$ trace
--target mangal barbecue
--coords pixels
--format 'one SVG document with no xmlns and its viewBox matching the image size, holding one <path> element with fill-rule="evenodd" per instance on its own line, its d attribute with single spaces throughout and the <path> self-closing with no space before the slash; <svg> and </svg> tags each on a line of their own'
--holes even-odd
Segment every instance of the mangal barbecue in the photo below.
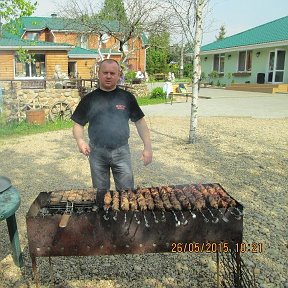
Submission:
<svg viewBox="0 0 288 288">
<path fill-rule="evenodd" d="M 217 287 L 255 287 L 255 280 L 242 261 L 239 250 L 237 245 L 243 241 L 243 220 L 244 206 L 227 193 L 219 183 L 209 183 L 207 184 L 184 184 L 153 187 L 138 187 L 134 189 L 118 191 L 98 191 L 93 188 L 64 190 L 45 192 L 41 192 L 32 204 L 26 216 L 29 250 L 32 261 L 33 274 L 37 285 L 39 285 L 36 257 L 71 256 L 80 256 L 125 254 L 189 252 L 209 252 L 217 254 Z M 225 270 L 221 275 L 220 266 Z"/>
</svg>

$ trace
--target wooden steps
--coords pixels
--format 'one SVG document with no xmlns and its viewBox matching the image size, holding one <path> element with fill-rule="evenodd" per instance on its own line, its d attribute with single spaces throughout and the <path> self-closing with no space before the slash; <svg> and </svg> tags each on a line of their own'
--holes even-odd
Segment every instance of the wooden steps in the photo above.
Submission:
<svg viewBox="0 0 288 288">
<path fill-rule="evenodd" d="M 226 87 L 226 90 L 243 91 L 257 92 L 266 93 L 288 93 L 288 84 L 260 84 L 244 83 L 238 84 L 234 83 Z"/>
</svg>

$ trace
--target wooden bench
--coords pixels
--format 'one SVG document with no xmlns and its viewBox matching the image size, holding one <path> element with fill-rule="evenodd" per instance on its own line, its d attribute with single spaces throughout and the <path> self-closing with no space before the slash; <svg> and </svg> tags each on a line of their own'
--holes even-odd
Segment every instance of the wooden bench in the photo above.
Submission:
<svg viewBox="0 0 288 288">
<path fill-rule="evenodd" d="M 186 97 L 186 102 L 188 102 L 188 97 L 192 97 L 192 92 L 189 91 L 190 86 L 187 85 L 189 84 L 184 84 L 184 86 L 187 92 L 177 92 L 177 88 L 178 88 L 180 83 L 176 84 L 172 84 L 173 90 L 174 91 L 169 94 L 171 103 L 172 106 L 174 96 Z"/>
</svg>

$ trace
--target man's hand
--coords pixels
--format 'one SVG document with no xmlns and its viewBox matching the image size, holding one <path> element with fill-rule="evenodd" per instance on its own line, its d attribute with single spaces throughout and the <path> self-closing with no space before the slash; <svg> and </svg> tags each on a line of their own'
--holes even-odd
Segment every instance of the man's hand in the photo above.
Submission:
<svg viewBox="0 0 288 288">
<path fill-rule="evenodd" d="M 85 155 L 85 156 L 89 156 L 89 155 L 91 151 L 91 149 L 89 145 L 82 139 L 81 139 L 77 141 L 77 145 L 79 149 L 79 151 Z"/>
<path fill-rule="evenodd" d="M 143 161 L 144 165 L 145 166 L 146 166 L 152 162 L 152 158 L 153 154 L 151 149 L 144 149 L 142 153 L 141 160 Z"/>
</svg>

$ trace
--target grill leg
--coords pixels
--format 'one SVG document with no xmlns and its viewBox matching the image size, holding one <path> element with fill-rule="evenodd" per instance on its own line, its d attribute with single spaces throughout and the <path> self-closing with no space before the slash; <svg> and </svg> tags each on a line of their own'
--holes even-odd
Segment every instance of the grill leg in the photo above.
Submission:
<svg viewBox="0 0 288 288">
<path fill-rule="evenodd" d="M 51 285 L 54 285 L 54 281 L 55 283 L 54 278 L 53 267 L 51 258 L 49 255 L 49 267 L 50 277 L 50 281 Z"/>
<path fill-rule="evenodd" d="M 32 264 L 32 271 L 33 277 L 36 287 L 37 288 L 39 288 L 39 277 L 37 267 L 36 258 L 35 256 L 31 256 Z"/>
<path fill-rule="evenodd" d="M 220 286 L 220 276 L 219 278 L 220 270 L 219 257 L 219 253 L 220 252 L 216 251 L 216 255 L 217 267 L 217 288 L 221 287 Z"/>
<path fill-rule="evenodd" d="M 241 288 L 241 260 L 240 251 L 237 251 L 236 254 L 236 276 L 235 283 L 237 288 Z"/>
</svg>

